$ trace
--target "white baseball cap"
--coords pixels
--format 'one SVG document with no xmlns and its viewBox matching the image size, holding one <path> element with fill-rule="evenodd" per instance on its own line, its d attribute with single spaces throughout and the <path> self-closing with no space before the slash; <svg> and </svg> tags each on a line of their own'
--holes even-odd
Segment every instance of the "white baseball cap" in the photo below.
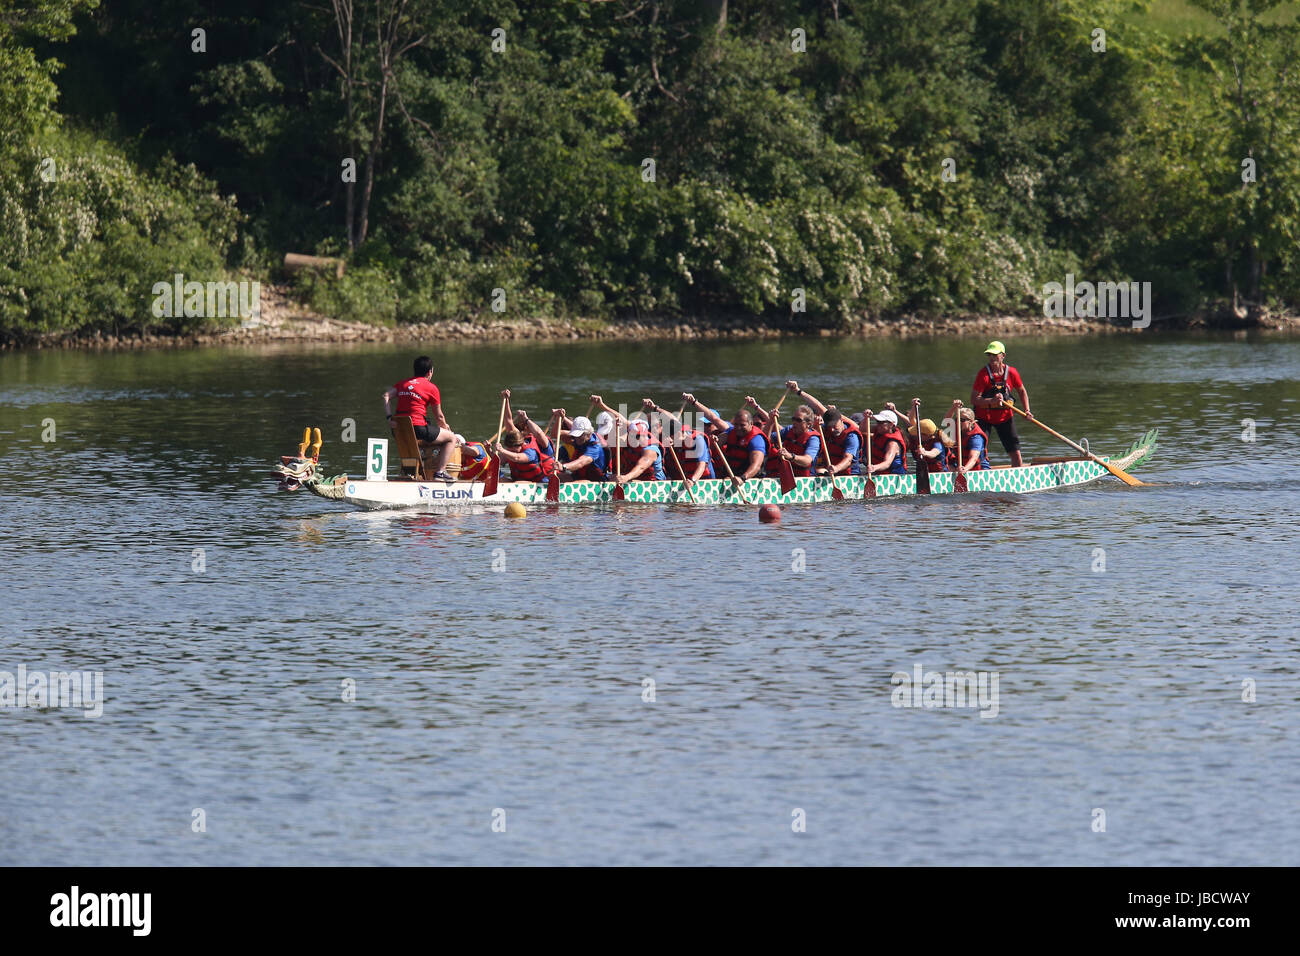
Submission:
<svg viewBox="0 0 1300 956">
<path fill-rule="evenodd" d="M 597 415 L 595 423 L 597 434 L 602 437 L 608 436 L 614 427 L 614 417 L 609 413 L 603 411 Z M 586 419 L 579 419 L 584 421 Z"/>
<path fill-rule="evenodd" d="M 894 412 L 887 410 L 875 413 L 872 417 L 875 421 L 887 422 L 894 425 L 898 425 L 899 421 L 897 416 Z"/>
<path fill-rule="evenodd" d="M 586 433 L 593 432 L 593 427 L 591 422 L 586 416 L 577 416 L 572 421 L 572 429 L 568 434 L 572 437 L 578 437 Z"/>
</svg>

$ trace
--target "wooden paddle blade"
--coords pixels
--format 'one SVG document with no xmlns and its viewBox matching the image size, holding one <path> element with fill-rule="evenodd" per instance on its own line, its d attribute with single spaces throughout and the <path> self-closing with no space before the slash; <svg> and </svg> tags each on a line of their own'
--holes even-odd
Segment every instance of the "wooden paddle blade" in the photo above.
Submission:
<svg viewBox="0 0 1300 956">
<path fill-rule="evenodd" d="M 954 472 L 953 480 L 954 484 L 954 491 L 958 493 L 965 493 L 969 492 L 966 476 L 958 472 Z"/>
<path fill-rule="evenodd" d="M 864 476 L 865 480 L 864 491 L 864 499 L 875 498 L 877 493 L 873 478 L 869 473 Z"/>
<path fill-rule="evenodd" d="M 625 491 L 623 485 L 615 483 L 612 493 L 613 500 L 618 501 L 625 501 Z"/>
<path fill-rule="evenodd" d="M 560 484 L 560 480 L 558 475 L 549 475 L 546 497 L 547 502 L 558 502 L 559 498 Z"/>
<path fill-rule="evenodd" d="M 931 494 L 929 470 L 925 461 L 918 454 L 916 464 L 917 470 L 916 482 L 917 494 L 926 495 Z"/>
<path fill-rule="evenodd" d="M 484 487 L 483 491 L 484 497 L 489 497 L 494 495 L 498 492 L 499 483 L 500 459 L 494 455 L 489 457 L 485 473 Z"/>
<path fill-rule="evenodd" d="M 832 500 L 840 501 L 844 499 L 844 494 L 835 483 L 834 476 L 830 477 L 832 493 Z"/>
<path fill-rule="evenodd" d="M 1124 471 L 1117 466 L 1105 461 L 1099 462 L 1112 474 L 1128 485 L 1133 486 L 1143 486 L 1147 484 Z"/>
<path fill-rule="evenodd" d="M 786 495 L 795 489 L 796 483 L 792 468 L 789 462 L 782 459 L 780 467 L 779 481 L 782 495 Z"/>
</svg>

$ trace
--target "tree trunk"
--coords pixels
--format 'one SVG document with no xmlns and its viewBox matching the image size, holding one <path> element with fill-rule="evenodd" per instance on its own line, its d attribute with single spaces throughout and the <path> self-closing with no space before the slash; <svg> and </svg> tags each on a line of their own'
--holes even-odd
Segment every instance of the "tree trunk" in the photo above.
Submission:
<svg viewBox="0 0 1300 956">
<path fill-rule="evenodd" d="M 727 0 L 701 0 L 699 5 L 700 13 L 700 31 L 703 36 L 711 32 L 720 34 L 725 30 L 727 18 Z"/>
<path fill-rule="evenodd" d="M 388 85 L 388 71 L 384 68 L 380 86 L 378 111 L 374 125 L 370 149 L 366 161 L 364 190 L 362 194 L 356 243 L 364 243 L 368 232 L 368 211 L 371 199 L 376 161 L 380 147 L 385 114 Z"/>
</svg>

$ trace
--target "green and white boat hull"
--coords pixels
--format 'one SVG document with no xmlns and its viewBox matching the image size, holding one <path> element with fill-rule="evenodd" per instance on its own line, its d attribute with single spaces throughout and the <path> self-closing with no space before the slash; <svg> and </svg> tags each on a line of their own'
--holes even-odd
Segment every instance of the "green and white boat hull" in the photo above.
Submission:
<svg viewBox="0 0 1300 956">
<path fill-rule="evenodd" d="M 516 502 L 526 505 L 547 504 L 545 484 L 501 481 L 495 495 L 485 496 L 483 482 L 434 482 L 353 480 L 341 475 L 326 479 L 309 478 L 301 484 L 319 496 L 368 509 L 411 508 L 437 509 Z M 625 503 L 718 505 L 751 504 L 809 504 L 832 501 L 831 479 L 824 477 L 797 478 L 795 488 L 783 496 L 777 479 L 764 477 L 746 481 L 743 496 L 728 479 L 697 481 L 689 492 L 681 481 L 634 481 L 624 485 Z M 1109 475 L 1106 469 L 1091 460 L 1079 458 L 967 473 L 968 492 L 1018 494 L 1084 485 Z M 575 481 L 560 485 L 558 503 L 568 505 L 613 503 L 615 483 Z M 1147 460 L 1156 449 L 1157 431 L 1153 428 L 1121 455 L 1110 460 L 1127 472 Z M 876 498 L 916 495 L 916 476 L 910 474 L 875 476 Z M 864 477 L 838 477 L 833 482 L 847 500 L 864 498 Z M 954 494 L 952 472 L 930 474 L 931 495 Z"/>
</svg>

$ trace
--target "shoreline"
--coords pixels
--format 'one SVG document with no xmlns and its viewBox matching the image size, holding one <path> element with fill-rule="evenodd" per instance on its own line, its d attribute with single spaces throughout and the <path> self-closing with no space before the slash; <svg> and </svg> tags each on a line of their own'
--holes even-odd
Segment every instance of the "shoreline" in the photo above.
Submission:
<svg viewBox="0 0 1300 956">
<path fill-rule="evenodd" d="M 1192 331 L 1273 332 L 1300 333 L 1300 313 L 1258 311 L 1244 317 L 1229 310 L 1155 321 L 1145 330 L 1099 318 L 1048 318 L 1038 315 L 971 314 L 944 317 L 902 316 L 890 319 L 863 319 L 844 329 L 822 328 L 799 322 L 770 323 L 751 316 L 654 317 L 622 321 L 540 318 L 481 321 L 455 320 L 395 326 L 383 326 L 335 319 L 307 311 L 291 301 L 282 290 L 271 287 L 264 290 L 261 316 L 256 325 L 183 332 L 150 332 L 109 335 L 102 333 L 49 333 L 28 339 L 0 341 L 0 352 L 26 352 L 51 350 L 126 351 L 153 349 L 292 344 L 416 343 L 495 344 L 511 342 L 605 341 L 738 341 L 779 338 L 918 338 L 942 336 L 1058 336 L 1143 334 Z"/>
</svg>

